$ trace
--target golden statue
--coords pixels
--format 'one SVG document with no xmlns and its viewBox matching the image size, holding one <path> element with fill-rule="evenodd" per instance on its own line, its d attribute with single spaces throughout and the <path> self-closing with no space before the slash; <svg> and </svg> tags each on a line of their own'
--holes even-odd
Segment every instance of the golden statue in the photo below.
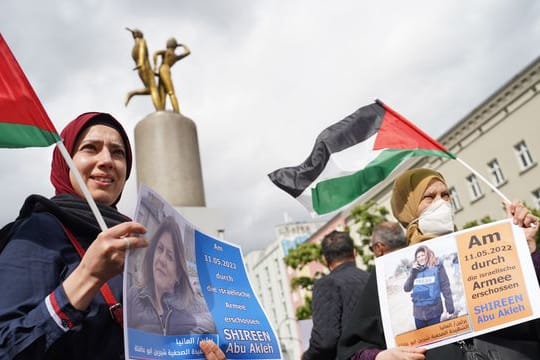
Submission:
<svg viewBox="0 0 540 360">
<path fill-rule="evenodd" d="M 127 94 L 125 105 L 127 106 L 131 98 L 136 95 L 151 95 L 152 101 L 156 110 L 164 110 L 164 107 L 160 107 L 161 100 L 160 99 L 156 84 L 155 75 L 149 61 L 148 50 L 146 42 L 141 31 L 137 29 L 132 30 L 128 28 L 125 29 L 131 32 L 135 43 L 132 50 L 132 57 L 136 66 L 132 70 L 137 70 L 140 78 L 143 83 L 144 88 L 131 91 Z"/>
<path fill-rule="evenodd" d="M 171 77 L 171 72 L 170 68 L 179 60 L 187 56 L 191 53 L 189 48 L 185 45 L 177 43 L 176 39 L 172 38 L 167 41 L 167 49 L 155 52 L 153 56 L 153 60 L 155 71 L 153 71 L 149 60 L 147 44 L 142 32 L 137 29 L 132 30 L 126 27 L 127 30 L 131 32 L 135 43 L 131 53 L 136 66 L 133 70 L 137 70 L 143 84 L 144 88 L 131 91 L 127 93 L 125 104 L 127 106 L 131 98 L 136 95 L 151 95 L 152 102 L 156 110 L 161 111 L 165 109 L 166 98 L 168 95 L 174 112 L 180 112 Z M 184 47 L 184 53 L 177 55 L 175 51 L 177 47 Z M 157 57 L 161 55 L 161 64 L 157 65 Z M 155 76 L 159 77 L 159 82 L 157 86 Z"/>
<path fill-rule="evenodd" d="M 162 107 L 166 106 L 165 105 L 166 96 L 168 95 L 174 112 L 180 113 L 178 101 L 176 97 L 171 77 L 171 72 L 170 68 L 178 61 L 191 54 L 190 50 L 185 44 L 178 44 L 175 38 L 171 38 L 167 41 L 165 50 L 156 51 L 153 56 L 154 69 L 159 78 L 159 83 L 158 88 Z M 184 49 L 182 54 L 176 54 L 175 51 L 177 47 L 181 47 Z M 158 68 L 157 60 L 158 56 L 161 56 L 161 63 Z"/>
</svg>

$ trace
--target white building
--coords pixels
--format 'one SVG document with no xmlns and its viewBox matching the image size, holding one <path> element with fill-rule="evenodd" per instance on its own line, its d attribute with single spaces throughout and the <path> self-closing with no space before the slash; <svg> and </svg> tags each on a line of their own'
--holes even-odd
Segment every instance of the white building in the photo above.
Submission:
<svg viewBox="0 0 540 360">
<path fill-rule="evenodd" d="M 495 220 L 505 217 L 501 197 L 497 194 L 481 180 L 480 176 L 492 183 L 496 188 L 511 200 L 521 200 L 531 207 L 540 208 L 540 168 L 538 164 L 540 157 L 540 142 L 538 137 L 540 133 L 540 58 L 538 58 L 490 96 L 438 139 L 447 149 L 479 172 L 480 177 L 455 160 L 432 158 L 421 158 L 412 165 L 416 167 L 429 167 L 441 172 L 449 185 L 456 217 L 456 225 L 460 228 L 467 222 L 488 216 Z M 390 209 L 391 182 L 386 182 L 385 186 L 370 198 Z"/>
<path fill-rule="evenodd" d="M 290 279 L 295 276 L 295 272 L 286 266 L 283 260 L 289 250 L 297 245 L 306 241 L 324 223 L 308 222 L 283 224 L 276 226 L 276 240 L 263 250 L 251 252 L 245 256 L 246 265 L 251 284 L 280 340 L 284 359 L 299 359 L 307 344 L 309 337 L 302 336 L 302 330 L 296 319 L 294 304 L 304 295 L 291 291 Z"/>
</svg>

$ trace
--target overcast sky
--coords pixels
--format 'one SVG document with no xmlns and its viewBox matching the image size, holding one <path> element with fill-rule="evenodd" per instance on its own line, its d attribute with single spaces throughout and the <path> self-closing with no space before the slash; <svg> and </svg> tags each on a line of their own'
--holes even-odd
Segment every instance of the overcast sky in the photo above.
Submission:
<svg viewBox="0 0 540 360">
<path fill-rule="evenodd" d="M 124 27 L 138 28 L 143 31 L 151 53 L 164 48 L 166 40 L 172 36 L 191 47 L 192 54 L 172 67 L 173 79 L 182 112 L 197 124 L 207 207 L 222 209 L 226 220 L 226 240 L 241 245 L 245 253 L 263 248 L 275 239 L 274 227 L 284 222 L 284 212 L 295 221 L 311 220 L 304 208 L 270 182 L 266 174 L 278 168 L 301 163 L 310 152 L 317 135 L 327 127 L 378 97 L 436 138 L 462 118 L 540 54 L 540 2 L 532 0 L 406 1 L 238 0 L 204 1 L 161 0 L 141 1 L 56 0 L 50 1 L 3 0 L 0 6 L 0 31 L 8 42 L 58 130 L 83 111 L 107 111 L 123 122 L 132 140 L 134 124 L 154 110 L 149 97 L 134 97 L 127 108 L 122 105 L 127 92 L 141 86 L 131 58 L 132 36 Z M 15 217 L 25 197 L 32 192 L 51 196 L 53 191 L 48 179 L 51 149 L 0 150 L 1 186 L 0 224 Z M 119 206 L 124 213 L 133 215 L 136 198 L 136 182 L 134 177 L 129 182 Z"/>
</svg>

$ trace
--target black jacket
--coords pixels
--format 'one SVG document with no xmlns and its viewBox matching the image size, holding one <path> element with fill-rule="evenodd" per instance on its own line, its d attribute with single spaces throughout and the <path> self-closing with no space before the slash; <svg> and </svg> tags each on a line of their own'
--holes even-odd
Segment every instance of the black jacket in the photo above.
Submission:
<svg viewBox="0 0 540 360">
<path fill-rule="evenodd" d="M 52 201 L 33 194 L 25 203 L 18 221 L 13 224 L 9 241 L 0 255 L 0 281 L 4 290 L 0 298 L 0 359 L 124 359 L 122 328 L 111 317 L 108 306 L 100 293 L 96 295 L 86 311 L 78 311 L 69 302 L 62 285 L 65 279 L 79 264 L 81 259 L 64 232 L 62 223 L 70 228 L 83 248 L 87 249 L 100 230 L 85 201 L 69 195 L 56 196 Z M 114 209 L 97 204 L 109 227 L 128 219 Z M 116 299 L 122 300 L 122 276 L 118 275 L 107 281 Z"/>
<path fill-rule="evenodd" d="M 348 262 L 338 266 L 328 275 L 316 281 L 313 290 L 312 310 L 313 326 L 309 347 L 302 357 L 303 360 L 324 359 L 335 359 L 337 351 L 337 344 L 344 325 L 351 317 L 352 312 L 363 291 L 369 275 L 367 272 L 357 268 L 354 262 Z"/>
</svg>

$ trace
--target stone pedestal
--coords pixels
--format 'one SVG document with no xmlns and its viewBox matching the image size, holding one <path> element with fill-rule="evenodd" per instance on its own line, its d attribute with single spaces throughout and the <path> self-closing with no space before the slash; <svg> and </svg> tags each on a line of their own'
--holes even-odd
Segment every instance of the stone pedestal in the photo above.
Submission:
<svg viewBox="0 0 540 360">
<path fill-rule="evenodd" d="M 137 180 L 138 184 L 144 183 L 157 192 L 171 204 L 176 207 L 205 207 L 204 191 L 200 158 L 197 133 L 195 123 L 189 118 L 177 113 L 166 111 L 158 111 L 147 116 L 138 123 L 135 128 L 135 151 L 137 167 Z"/>
</svg>

